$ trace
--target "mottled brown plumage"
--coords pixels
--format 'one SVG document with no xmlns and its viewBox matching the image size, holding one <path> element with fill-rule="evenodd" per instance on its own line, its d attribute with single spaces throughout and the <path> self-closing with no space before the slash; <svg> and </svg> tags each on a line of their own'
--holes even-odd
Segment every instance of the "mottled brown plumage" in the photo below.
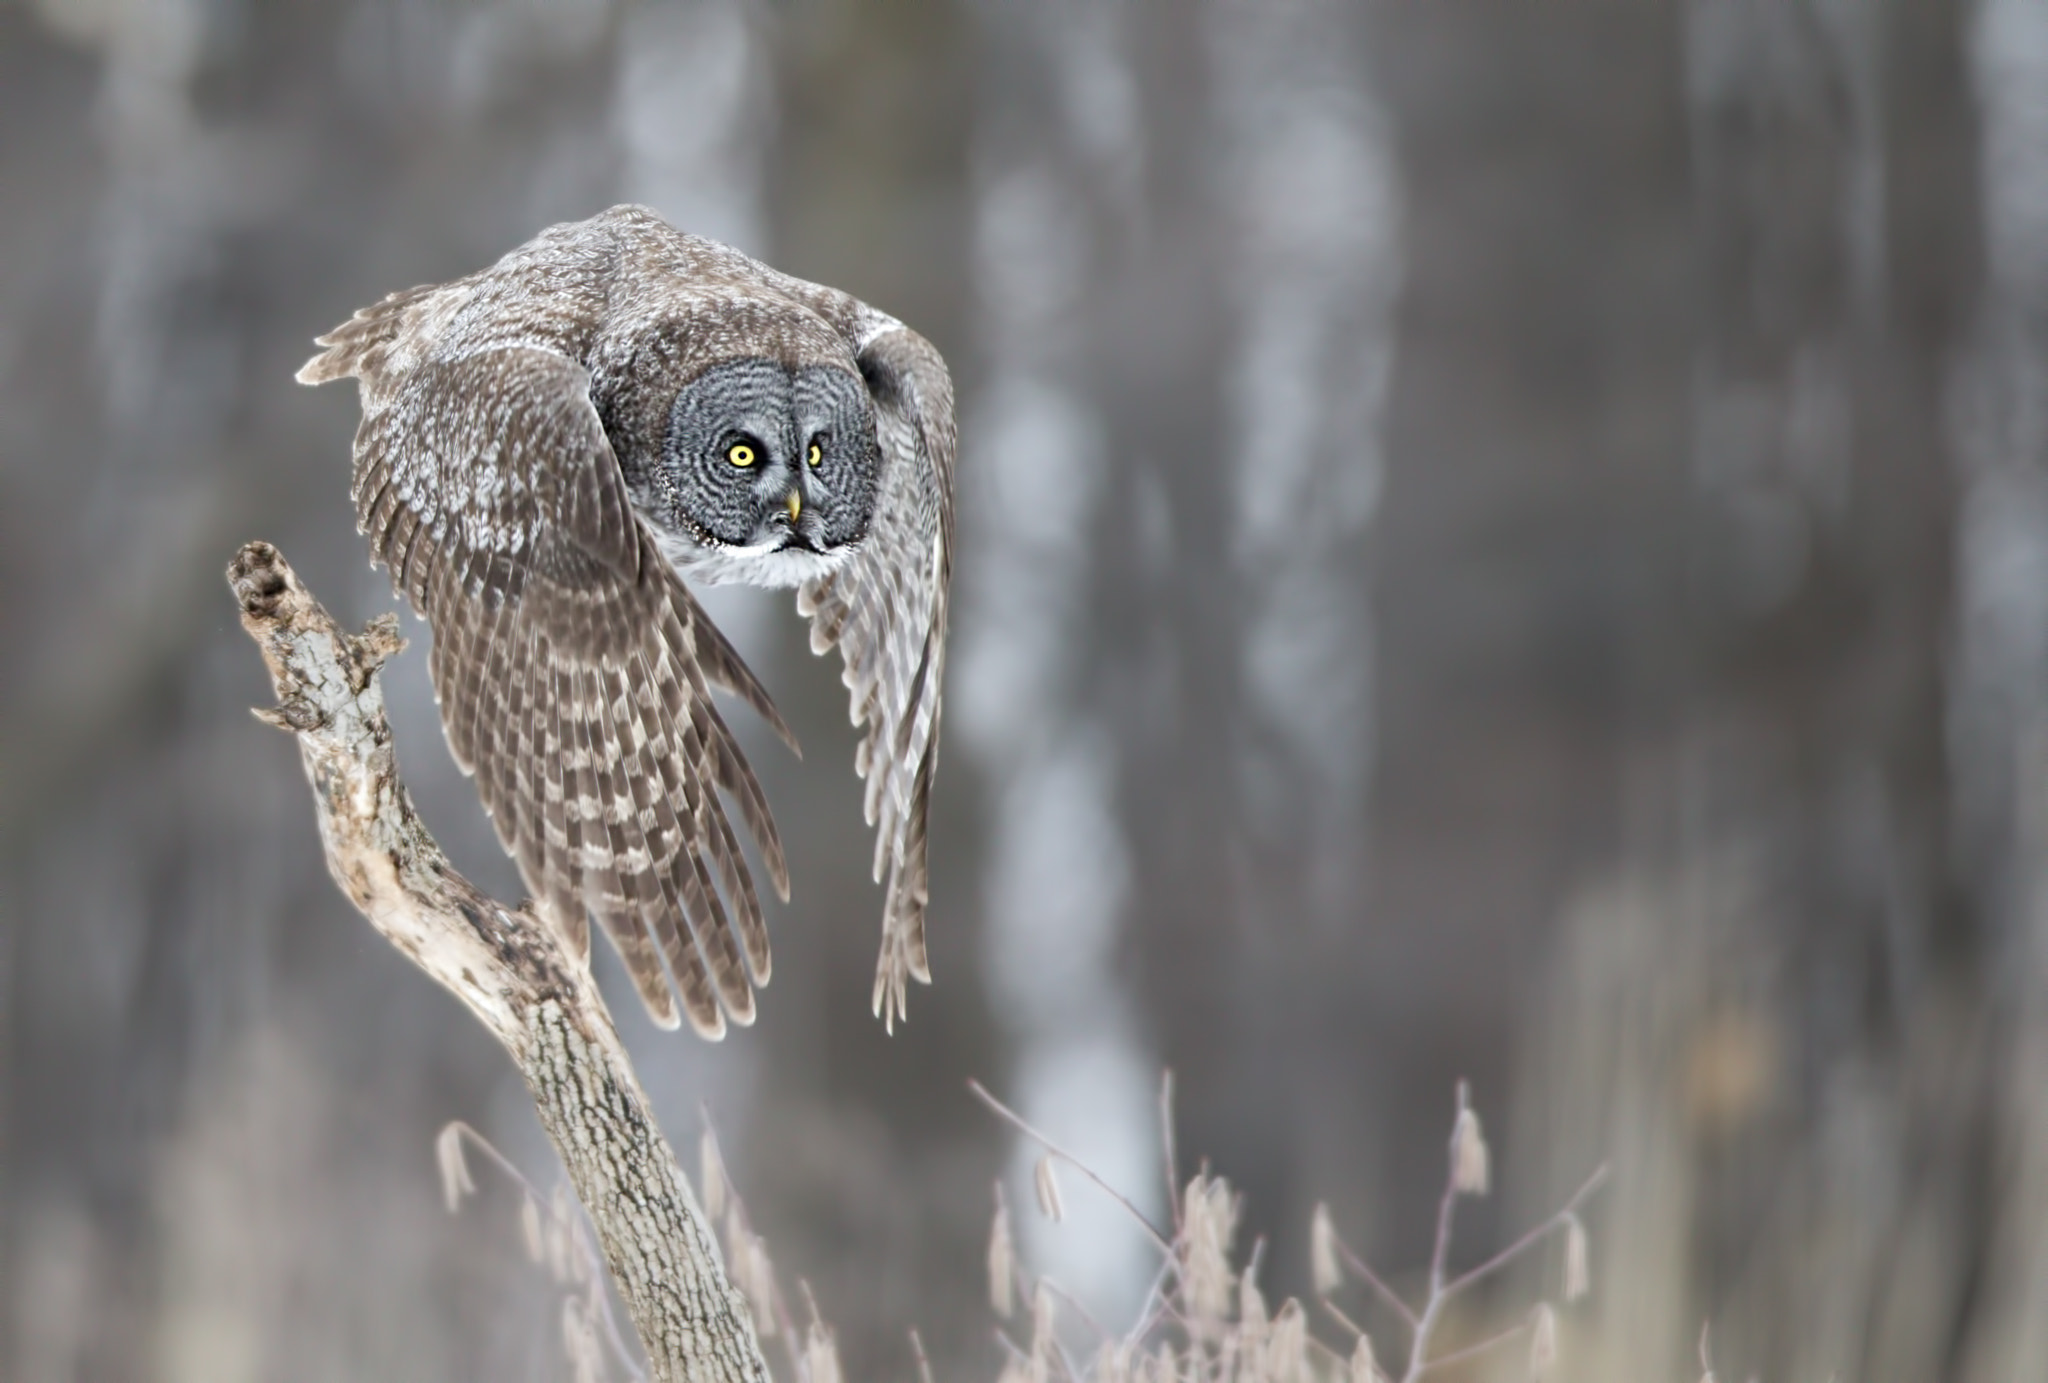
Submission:
<svg viewBox="0 0 2048 1383">
<path fill-rule="evenodd" d="M 656 1021 L 677 1022 L 670 977 L 695 1028 L 709 1037 L 754 1017 L 753 989 L 770 975 L 766 925 L 726 805 L 734 806 L 779 895 L 789 896 L 784 854 L 758 783 L 709 694 L 712 685 L 741 697 L 795 745 L 766 692 L 692 597 L 681 577 L 796 585 L 816 653 L 839 647 L 855 723 L 868 729 L 857 756 L 887 898 L 873 1006 L 893 1027 L 909 976 L 925 981 L 926 819 L 937 745 L 951 551 L 952 394 L 944 362 L 925 340 L 846 294 L 789 278 L 722 246 L 677 232 L 644 209 L 624 207 L 546 232 L 480 274 L 391 295 L 326 336 L 299 378 L 311 384 L 354 375 L 362 388 L 352 496 L 371 550 L 434 630 L 433 680 L 450 744 L 529 886 L 581 956 L 593 914 L 614 941 Z M 788 448 L 747 435 L 765 461 L 740 473 L 694 457 L 697 420 L 730 416 L 796 427 L 798 416 L 840 420 L 811 436 L 809 468 L 765 464 Z"/>
</svg>

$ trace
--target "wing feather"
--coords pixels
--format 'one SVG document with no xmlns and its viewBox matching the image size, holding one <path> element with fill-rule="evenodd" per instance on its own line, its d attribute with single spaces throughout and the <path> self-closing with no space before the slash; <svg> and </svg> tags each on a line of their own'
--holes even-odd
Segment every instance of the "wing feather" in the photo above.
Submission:
<svg viewBox="0 0 2048 1383">
<path fill-rule="evenodd" d="M 696 838 L 690 827 L 702 822 L 701 846 L 717 876 L 718 887 L 713 889 L 707 876 L 703 881 L 706 895 L 715 900 L 722 895 L 732 911 L 732 928 L 715 928 L 715 935 L 724 938 L 720 950 L 730 947 L 730 930 L 738 930 L 754 985 L 766 982 L 766 943 L 765 924 L 747 867 L 727 818 L 722 812 L 700 812 L 692 822 L 677 821 L 671 804 L 689 799 L 674 777 L 672 746 L 681 745 L 662 687 L 674 674 L 665 664 L 654 670 L 643 661 L 633 682 L 643 721 L 654 729 L 663 751 L 650 756 L 649 765 L 662 790 L 655 799 L 664 839 L 673 839 L 681 850 Z M 751 986 L 731 979 L 733 968 L 728 960 L 720 975 L 720 992 L 745 1005 L 746 1018 L 734 1011 L 735 1022 L 752 1021 Z"/>
<path fill-rule="evenodd" d="M 351 496 L 374 555 L 435 631 L 432 676 L 452 752 L 477 785 L 501 842 L 576 954 L 587 954 L 590 915 L 610 935 L 654 1021 L 675 1026 L 677 997 L 696 1029 L 711 1037 L 754 1016 L 753 985 L 767 978 L 765 926 L 719 788 L 737 807 L 779 892 L 788 894 L 783 851 L 759 784 L 709 698 L 712 683 L 736 693 L 790 739 L 767 694 L 657 554 L 628 503 L 623 479 L 590 400 L 588 374 L 564 353 L 529 345 L 500 346 L 442 359 L 405 337 L 412 325 L 442 311 L 427 289 L 387 298 L 321 340 L 327 349 L 301 372 L 310 382 L 357 374 L 365 385 Z"/>
<path fill-rule="evenodd" d="M 600 667 L 589 661 L 575 667 L 577 733 L 589 749 L 584 758 L 597 812 L 586 824 L 584 841 L 589 860 L 585 902 L 619 950 L 634 984 L 654 1020 L 665 1028 L 677 1025 L 673 994 L 662 964 L 660 949 L 634 893 L 641 873 L 633 869 L 626 821 L 631 799 L 620 781 L 619 747 L 605 706 Z M 711 1037 L 722 1033 L 714 999 L 704 1013 L 703 996 L 685 987 L 682 998 L 694 1025 Z"/>
<path fill-rule="evenodd" d="M 952 541 L 952 477 L 955 437 L 950 379 L 938 352 L 916 334 L 891 323 L 863 347 L 859 359 L 876 401 L 883 471 L 874 518 L 862 550 L 845 569 L 800 588 L 798 610 L 811 619 L 811 647 L 818 654 L 836 645 L 841 651 L 852 719 L 867 731 L 856 753 L 856 770 L 865 778 L 864 815 L 878 829 L 874 876 L 885 883 L 883 933 L 872 1004 L 889 1028 L 904 1012 L 907 981 L 930 982 L 923 923 L 928 900 L 927 821 L 936 758 Z"/>
<path fill-rule="evenodd" d="M 660 686 L 670 718 L 682 735 L 688 762 L 702 766 L 700 777 L 715 782 L 733 798 L 780 899 L 789 900 L 790 884 L 785 854 L 773 819 L 758 781 L 696 676 L 700 669 L 693 656 L 696 633 L 712 628 L 707 616 L 692 615 L 693 603 L 669 609 L 663 624 L 663 643 L 668 654 L 668 666 L 679 674 L 661 679 Z"/>
<path fill-rule="evenodd" d="M 571 668 L 548 666 L 544 708 L 530 718 L 517 707 L 512 723 L 521 727 L 519 751 L 525 764 L 539 765 L 540 857 L 546 861 L 543 878 L 547 902 L 558 925 L 563 926 L 574 955 L 587 956 L 589 943 L 586 865 L 592 856 L 584 842 L 592 819 L 598 810 L 595 786 L 590 774 L 590 751 L 575 704 L 577 695 Z M 508 773 L 502 790 L 516 822 L 521 811 L 531 815 L 535 798 L 529 796 L 523 807 Z M 540 744 L 531 743 L 525 729 L 537 719 L 546 727 Z M 536 846 L 530 837 L 515 858 L 535 858 Z M 541 660 L 532 656 L 528 643 L 528 674 L 541 671 Z M 668 1021 L 662 1007 L 650 1009 L 658 1023 Z"/>
</svg>

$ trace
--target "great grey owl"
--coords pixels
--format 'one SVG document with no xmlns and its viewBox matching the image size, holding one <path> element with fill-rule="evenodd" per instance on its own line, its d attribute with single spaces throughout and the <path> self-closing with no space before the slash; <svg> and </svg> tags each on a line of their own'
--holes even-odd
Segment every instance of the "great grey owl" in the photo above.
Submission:
<svg viewBox="0 0 2048 1383">
<path fill-rule="evenodd" d="M 696 1029 L 710 1038 L 755 1016 L 753 989 L 769 979 L 769 947 L 760 905 L 719 791 L 736 806 L 779 895 L 789 897 L 784 853 L 758 782 L 707 691 L 713 685 L 743 698 L 796 748 L 767 693 L 693 598 L 683 579 L 795 588 L 814 652 L 841 649 L 854 723 L 867 726 L 856 756 L 886 895 L 873 1007 L 893 1028 L 909 976 L 926 982 L 927 808 L 936 759 L 952 543 L 953 395 L 943 359 L 920 335 L 844 293 L 791 278 L 721 245 L 679 232 L 645 209 L 620 206 L 587 221 L 553 227 L 479 274 L 392 294 L 327 335 L 297 377 L 310 385 L 354 375 L 361 387 L 351 495 L 373 555 L 433 629 L 432 677 L 444 729 L 528 887 L 579 956 L 587 956 L 592 913 L 615 942 L 651 1015 L 675 1026 L 675 992 Z"/>
</svg>

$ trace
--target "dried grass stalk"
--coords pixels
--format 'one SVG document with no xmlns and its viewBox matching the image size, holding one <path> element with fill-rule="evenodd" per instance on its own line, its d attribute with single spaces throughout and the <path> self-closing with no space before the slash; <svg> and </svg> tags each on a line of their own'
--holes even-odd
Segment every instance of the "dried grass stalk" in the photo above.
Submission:
<svg viewBox="0 0 2048 1383">
<path fill-rule="evenodd" d="M 987 1255 L 987 1264 L 991 1305 L 997 1315 L 1006 1320 L 1014 1314 L 1016 1258 L 1008 1208 L 999 1182 L 995 1187 L 995 1206 Z"/>
<path fill-rule="evenodd" d="M 1039 1207 L 1046 1219 L 1057 1224 L 1064 1220 L 1064 1208 L 1053 1159 L 1048 1155 L 1039 1158 L 1034 1169 L 1034 1184 Z"/>
<path fill-rule="evenodd" d="M 1314 1291 L 1318 1296 L 1326 1297 L 1337 1291 L 1343 1284 L 1343 1273 L 1337 1250 L 1334 1224 L 1327 1204 L 1318 1202 L 1311 1220 L 1311 1268 Z"/>
</svg>

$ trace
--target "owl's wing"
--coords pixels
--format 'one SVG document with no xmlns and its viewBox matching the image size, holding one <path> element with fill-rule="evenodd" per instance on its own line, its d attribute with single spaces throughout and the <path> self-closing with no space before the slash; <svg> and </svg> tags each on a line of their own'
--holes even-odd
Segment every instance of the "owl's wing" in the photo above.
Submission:
<svg viewBox="0 0 2048 1383">
<path fill-rule="evenodd" d="M 878 831 L 873 877 L 886 881 L 883 932 L 872 1003 L 888 1027 L 904 1010 L 907 978 L 929 983 L 923 919 L 928 898 L 927 815 L 938 745 L 952 542 L 952 495 L 955 436 L 951 382 L 939 353 L 914 332 L 892 326 L 860 350 L 859 362 L 876 404 L 882 473 L 874 516 L 860 552 L 835 574 L 805 583 L 798 592 L 799 612 L 811 618 L 812 651 L 840 648 L 854 723 L 868 728 L 857 752 L 856 769 L 866 780 L 865 815 Z"/>
<path fill-rule="evenodd" d="M 590 399 L 587 372 L 561 353 L 525 346 L 486 350 L 456 359 L 410 358 L 355 331 L 377 308 L 322 341 L 331 348 L 300 372 L 306 382 L 361 375 L 365 413 L 356 438 L 353 492 L 359 523 L 395 582 L 434 629 L 432 676 L 444 726 L 457 761 L 474 776 L 502 843 L 578 955 L 588 955 L 588 914 L 595 914 L 618 948 L 651 1015 L 666 1027 L 678 1022 L 664 956 L 694 1027 L 709 1038 L 754 1017 L 753 985 L 767 982 L 770 950 L 753 882 L 716 789 L 736 803 L 778 892 L 786 899 L 789 884 L 779 839 L 756 779 L 707 692 L 706 670 L 764 706 L 767 697 L 686 591 L 629 507 L 623 477 Z"/>
</svg>

